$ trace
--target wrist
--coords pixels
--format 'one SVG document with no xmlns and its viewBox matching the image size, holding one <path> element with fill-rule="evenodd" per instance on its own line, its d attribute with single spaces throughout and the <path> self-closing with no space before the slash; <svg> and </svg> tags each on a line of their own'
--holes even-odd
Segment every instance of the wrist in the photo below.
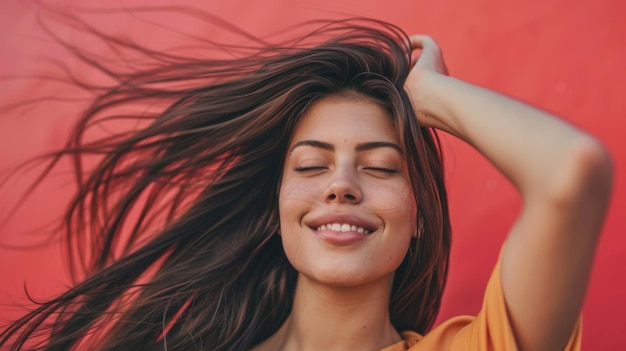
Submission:
<svg viewBox="0 0 626 351">
<path fill-rule="evenodd" d="M 414 108 L 416 112 L 425 112 L 421 91 L 422 93 L 424 76 L 428 75 L 433 72 L 423 68 L 415 66 L 407 78 L 405 85 L 406 90 L 412 102 Z"/>
<path fill-rule="evenodd" d="M 438 127 L 435 120 L 428 110 L 427 105 L 428 98 L 425 97 L 425 93 L 428 93 L 427 89 L 424 89 L 424 81 L 429 79 L 431 74 L 435 74 L 437 73 L 420 67 L 414 67 L 407 78 L 405 85 L 405 88 L 411 101 L 413 109 L 416 115 L 418 122 L 421 127 Z"/>
<path fill-rule="evenodd" d="M 449 95 L 446 92 L 447 88 L 445 82 L 448 77 L 437 72 L 421 68 L 416 68 L 407 79 L 406 88 L 418 121 L 421 127 L 427 127 L 439 129 L 451 133 L 452 127 L 448 124 L 452 122 L 447 116 L 452 115 L 442 103 L 441 97 Z"/>
</svg>

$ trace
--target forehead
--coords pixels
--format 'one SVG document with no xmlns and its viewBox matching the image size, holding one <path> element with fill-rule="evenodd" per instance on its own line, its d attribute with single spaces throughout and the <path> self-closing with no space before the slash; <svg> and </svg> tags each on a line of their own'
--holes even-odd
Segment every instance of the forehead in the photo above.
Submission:
<svg viewBox="0 0 626 351">
<path fill-rule="evenodd" d="M 399 139 L 392 118 L 386 110 L 373 100 L 362 97 L 331 96 L 322 99 L 314 103 L 304 115 L 297 125 L 292 136 L 291 144 L 303 139 L 312 139 L 334 141 L 341 140 L 347 142 L 351 140 L 385 141 L 398 143 Z"/>
</svg>

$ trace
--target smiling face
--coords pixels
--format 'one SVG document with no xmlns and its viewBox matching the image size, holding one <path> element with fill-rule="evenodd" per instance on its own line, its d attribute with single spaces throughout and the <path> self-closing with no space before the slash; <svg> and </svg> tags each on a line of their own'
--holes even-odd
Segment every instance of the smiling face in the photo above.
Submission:
<svg viewBox="0 0 626 351">
<path fill-rule="evenodd" d="M 282 241 L 288 259 L 300 274 L 320 283 L 339 286 L 354 286 L 386 278 L 391 283 L 394 272 L 406 255 L 411 238 L 416 232 L 417 207 L 397 134 L 391 119 L 385 110 L 372 101 L 361 97 L 342 97 L 335 96 L 325 98 L 315 103 L 302 118 L 292 136 L 285 162 L 280 189 L 279 206 Z"/>
</svg>

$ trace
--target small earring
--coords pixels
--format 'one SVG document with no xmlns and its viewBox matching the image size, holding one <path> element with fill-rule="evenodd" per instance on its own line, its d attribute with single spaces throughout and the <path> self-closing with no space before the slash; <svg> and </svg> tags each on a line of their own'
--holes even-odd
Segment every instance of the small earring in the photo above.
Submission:
<svg viewBox="0 0 626 351">
<path fill-rule="evenodd" d="M 420 214 L 419 216 L 418 222 L 417 237 L 419 239 L 421 239 L 422 236 L 424 231 L 424 221 L 422 216 Z"/>
<path fill-rule="evenodd" d="M 421 239 L 423 235 L 424 229 L 423 223 L 420 223 L 420 225 L 418 229 L 417 228 L 415 235 L 414 233 L 414 237 L 418 239 L 419 240 Z"/>
</svg>

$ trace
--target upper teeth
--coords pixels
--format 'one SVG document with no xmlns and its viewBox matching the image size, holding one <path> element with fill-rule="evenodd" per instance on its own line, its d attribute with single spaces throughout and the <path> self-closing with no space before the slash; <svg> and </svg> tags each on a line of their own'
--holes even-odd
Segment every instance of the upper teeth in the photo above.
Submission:
<svg viewBox="0 0 626 351">
<path fill-rule="evenodd" d="M 367 234 L 369 233 L 369 231 L 361 227 L 360 227 L 353 225 L 347 224 L 334 223 L 330 224 L 322 225 L 318 227 L 317 228 L 318 231 L 323 230 L 330 230 L 340 232 L 357 231 L 355 232 Z"/>
</svg>

